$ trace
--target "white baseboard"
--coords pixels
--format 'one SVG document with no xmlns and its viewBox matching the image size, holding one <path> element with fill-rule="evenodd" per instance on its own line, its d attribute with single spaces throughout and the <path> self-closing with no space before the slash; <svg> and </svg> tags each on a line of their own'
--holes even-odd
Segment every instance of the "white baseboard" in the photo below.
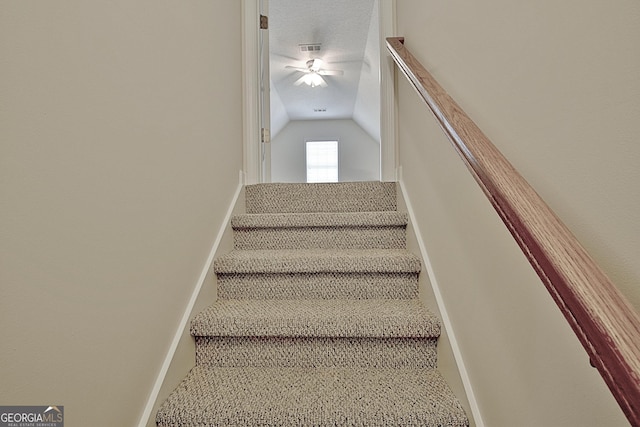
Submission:
<svg viewBox="0 0 640 427">
<path fill-rule="evenodd" d="M 241 193 L 244 181 L 244 173 L 240 170 L 239 177 L 239 183 L 229 207 L 211 249 L 200 276 L 195 286 L 180 322 L 177 327 L 173 339 L 149 396 L 143 412 L 137 427 L 146 427 L 150 418 L 160 391 L 184 331 L 191 316 L 194 306 L 207 276 L 211 268 L 215 254 L 217 251 L 225 231 L 226 227 L 230 221 L 234 208 Z"/>
<path fill-rule="evenodd" d="M 397 170 L 398 181 L 405 203 L 417 240 L 428 277 L 432 287 L 433 291 L 451 347 L 459 372 L 476 426 L 477 427 L 484 427 L 484 423 L 479 408 L 464 362 L 447 309 L 444 303 L 438 282 L 429 257 L 408 195 L 403 181 L 401 168 Z"/>
</svg>

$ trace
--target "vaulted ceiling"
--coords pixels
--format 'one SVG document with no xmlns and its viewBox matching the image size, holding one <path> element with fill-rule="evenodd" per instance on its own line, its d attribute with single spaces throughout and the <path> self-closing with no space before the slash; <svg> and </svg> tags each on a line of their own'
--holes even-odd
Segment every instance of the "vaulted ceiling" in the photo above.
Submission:
<svg viewBox="0 0 640 427">
<path fill-rule="evenodd" d="M 378 110 L 362 103 L 370 104 L 371 94 L 379 94 L 379 81 L 378 77 L 379 59 L 377 0 L 269 0 L 269 26 L 272 132 L 272 137 L 290 120 L 339 119 L 351 118 L 357 121 L 367 132 L 375 134 L 379 119 Z M 306 68 L 306 61 L 316 58 L 323 59 L 323 69 L 344 71 L 342 75 L 323 76 L 327 87 L 312 87 L 306 84 L 293 85 L 304 74 L 286 66 Z M 319 46 L 310 51 L 306 48 L 309 44 Z"/>
</svg>

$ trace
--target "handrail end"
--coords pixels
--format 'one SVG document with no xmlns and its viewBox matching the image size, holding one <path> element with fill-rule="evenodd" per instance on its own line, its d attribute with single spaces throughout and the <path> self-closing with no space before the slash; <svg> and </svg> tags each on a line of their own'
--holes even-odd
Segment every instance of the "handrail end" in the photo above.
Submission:
<svg viewBox="0 0 640 427">
<path fill-rule="evenodd" d="M 396 37 L 387 37 L 386 40 L 389 43 L 398 42 L 402 44 L 404 44 L 404 40 L 405 40 L 403 36 L 400 36 Z"/>
</svg>

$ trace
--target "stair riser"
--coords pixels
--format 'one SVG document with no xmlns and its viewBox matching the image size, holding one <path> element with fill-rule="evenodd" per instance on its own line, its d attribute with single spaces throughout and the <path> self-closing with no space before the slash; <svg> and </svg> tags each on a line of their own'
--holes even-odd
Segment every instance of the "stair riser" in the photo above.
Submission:
<svg viewBox="0 0 640 427">
<path fill-rule="evenodd" d="M 297 213 L 320 212 L 358 212 L 395 211 L 397 206 L 395 183 L 388 183 L 372 182 L 367 183 L 311 184 L 280 184 L 252 185 L 245 187 L 246 201 L 246 210 L 248 214 L 259 213 Z"/>
<path fill-rule="evenodd" d="M 323 249 L 402 249 L 406 247 L 406 227 L 342 227 L 338 228 L 326 227 L 305 227 L 303 228 L 274 228 L 234 229 L 235 248 L 243 250 L 282 249 L 310 249 L 314 248 Z"/>
<path fill-rule="evenodd" d="M 436 338 L 340 338 L 247 337 L 196 337 L 196 365 L 223 367 L 294 367 L 298 368 L 313 367 L 413 368 L 435 368 L 437 359 Z"/>
<path fill-rule="evenodd" d="M 418 273 L 312 273 L 298 274 L 294 273 L 278 274 L 217 274 L 218 298 L 223 300 L 228 299 L 407 299 L 416 298 L 418 294 Z"/>
</svg>

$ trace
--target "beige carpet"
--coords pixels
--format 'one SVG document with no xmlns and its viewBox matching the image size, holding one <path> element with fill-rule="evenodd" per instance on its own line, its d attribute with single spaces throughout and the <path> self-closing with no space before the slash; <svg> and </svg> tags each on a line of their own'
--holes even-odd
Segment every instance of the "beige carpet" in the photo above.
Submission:
<svg viewBox="0 0 640 427">
<path fill-rule="evenodd" d="M 267 184 L 246 186 L 246 214 L 232 219 L 236 249 L 215 260 L 214 269 L 218 279 L 218 300 L 192 320 L 191 330 L 196 346 L 196 366 L 160 408 L 156 417 L 158 427 L 258 426 L 467 426 L 469 420 L 437 370 L 437 339 L 440 333 L 440 320 L 417 300 L 420 259 L 406 250 L 407 215 L 396 211 L 395 183 L 367 182 L 328 184 Z"/>
</svg>

